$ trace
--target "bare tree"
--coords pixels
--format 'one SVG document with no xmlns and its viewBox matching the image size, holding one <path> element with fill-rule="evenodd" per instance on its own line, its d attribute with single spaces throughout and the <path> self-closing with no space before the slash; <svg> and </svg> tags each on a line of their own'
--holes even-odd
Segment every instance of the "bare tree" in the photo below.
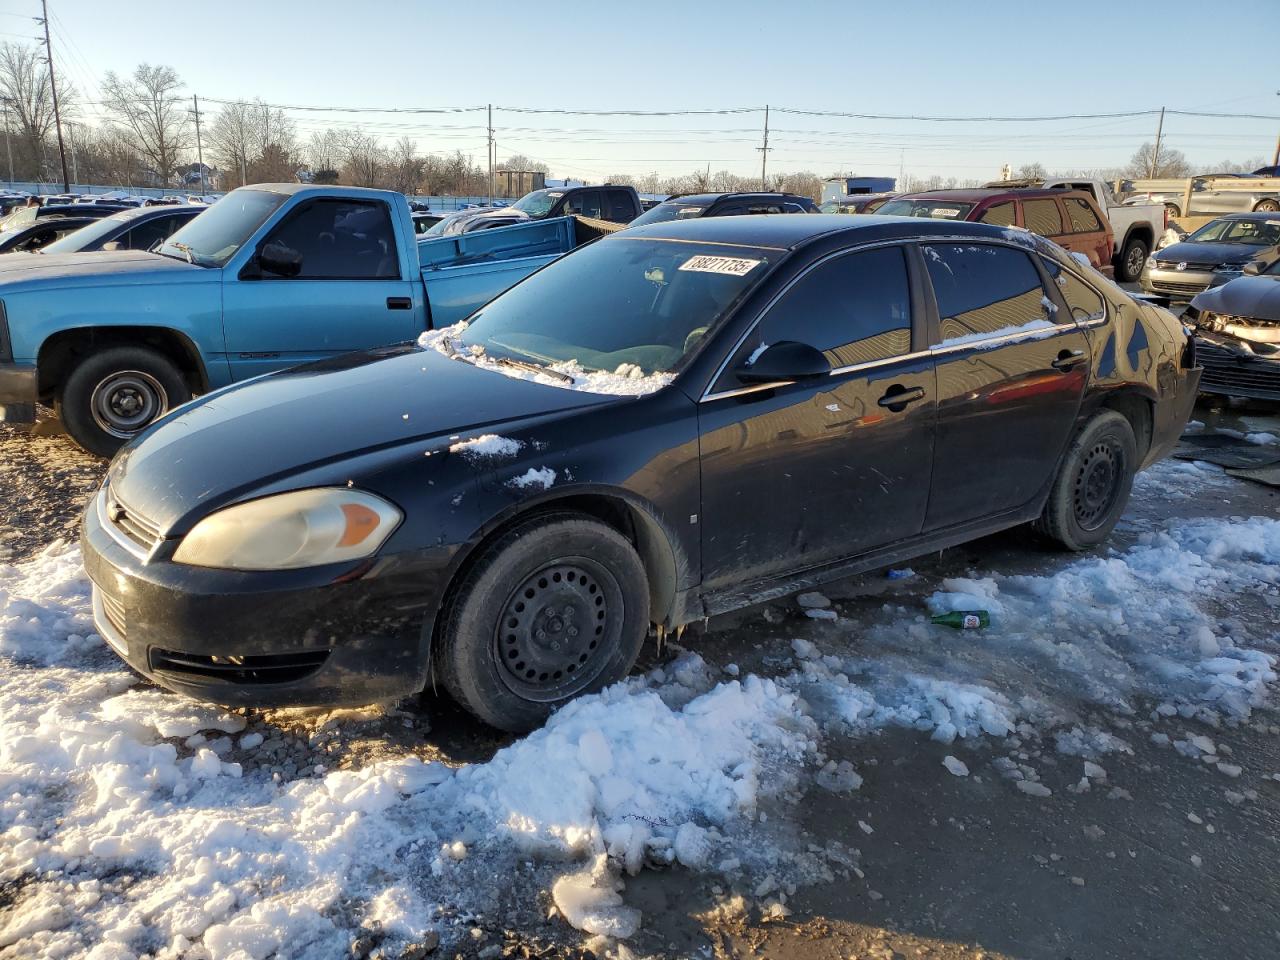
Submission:
<svg viewBox="0 0 1280 960">
<path fill-rule="evenodd" d="M 37 47 L 16 43 L 6 42 L 0 45 L 0 94 L 8 103 L 10 118 L 16 125 L 19 144 L 17 170 L 24 176 L 36 179 L 44 173 L 47 139 L 53 130 L 54 116 L 48 68 Z M 60 80 L 58 84 L 58 95 L 63 116 L 74 114 L 76 93 L 71 86 Z"/>
<path fill-rule="evenodd" d="M 1034 162 L 1020 166 L 1015 173 L 1015 179 L 1042 180 L 1049 177 L 1045 167 L 1040 162 Z"/>
<path fill-rule="evenodd" d="M 1189 176 L 1191 168 L 1182 152 L 1162 144 L 1153 164 L 1154 145 L 1147 141 L 1133 154 L 1125 171 L 1126 175 L 1133 178 L 1179 178 Z"/>
<path fill-rule="evenodd" d="M 342 146 L 343 160 L 343 179 L 352 185 L 373 187 L 378 185 L 387 165 L 387 154 L 376 138 L 359 130 L 355 130 L 347 133 Z"/>
<path fill-rule="evenodd" d="M 313 176 L 318 183 L 336 183 L 338 179 L 337 168 L 340 164 L 342 152 L 343 133 L 335 130 L 327 130 L 322 133 L 318 132 L 312 133 L 303 152 L 304 160 L 310 167 Z"/>
<path fill-rule="evenodd" d="M 222 169 L 226 187 L 242 185 L 248 181 L 248 165 L 251 159 L 250 153 L 254 148 L 255 133 L 251 105 L 241 102 L 227 103 L 219 112 L 205 132 L 206 151 Z"/>
<path fill-rule="evenodd" d="M 178 156 L 190 146 L 190 122 L 185 99 L 175 95 L 184 86 L 172 67 L 142 63 L 138 66 L 131 78 L 122 78 L 110 71 L 105 75 L 102 88 L 105 108 L 113 122 L 128 134 L 139 152 L 163 185 L 167 185 L 178 166 Z"/>
<path fill-rule="evenodd" d="M 417 145 L 415 141 L 406 136 L 400 138 L 392 147 L 390 153 L 388 187 L 405 194 L 416 193 L 423 178 L 424 160 L 417 156 Z"/>
</svg>

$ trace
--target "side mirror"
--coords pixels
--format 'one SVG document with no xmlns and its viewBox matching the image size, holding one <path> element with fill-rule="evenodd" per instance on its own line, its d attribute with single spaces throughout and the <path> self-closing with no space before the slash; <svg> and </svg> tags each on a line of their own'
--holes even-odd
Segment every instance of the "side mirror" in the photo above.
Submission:
<svg viewBox="0 0 1280 960">
<path fill-rule="evenodd" d="M 831 371 L 831 365 L 822 352 L 807 344 L 794 341 L 779 341 L 764 348 L 754 359 L 743 363 L 733 373 L 743 383 L 765 383 L 813 379 L 828 375 Z"/>
<path fill-rule="evenodd" d="M 257 259 L 260 268 L 265 272 L 288 278 L 295 277 L 300 274 L 302 266 L 302 257 L 299 252 L 280 243 L 272 242 L 263 245 L 258 252 Z"/>
<path fill-rule="evenodd" d="M 106 252 L 114 252 L 122 249 L 121 242 L 117 240 L 115 241 L 110 241 L 103 244 L 100 249 Z"/>
<path fill-rule="evenodd" d="M 1262 274 L 1264 267 L 1261 261 L 1255 260 L 1244 265 L 1242 272 L 1244 275 L 1255 276 Z"/>
</svg>

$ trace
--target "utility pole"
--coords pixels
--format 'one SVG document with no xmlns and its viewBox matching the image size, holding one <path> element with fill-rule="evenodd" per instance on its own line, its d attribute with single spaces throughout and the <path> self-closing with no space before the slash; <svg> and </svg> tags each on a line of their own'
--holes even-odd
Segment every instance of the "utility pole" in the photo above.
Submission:
<svg viewBox="0 0 1280 960">
<path fill-rule="evenodd" d="M 8 164 L 8 179 L 9 187 L 12 188 L 14 183 L 14 171 L 10 137 L 9 116 L 9 97 L 2 97 L 2 101 L 5 132 L 5 141 Z"/>
<path fill-rule="evenodd" d="M 43 17 L 39 19 L 43 26 L 51 92 L 64 186 L 64 192 L 70 193 L 70 179 L 68 171 L 56 85 L 54 62 L 52 54 L 47 9 L 47 0 L 41 0 Z"/>
<path fill-rule="evenodd" d="M 1161 107 L 1154 149 L 1152 155 L 1149 170 L 1149 178 L 1154 179 L 1157 167 L 1162 135 L 1162 130 L 1165 108 Z"/>
<path fill-rule="evenodd" d="M 72 173 L 71 182 L 79 184 L 78 169 L 75 140 L 75 123 L 68 121 L 67 126 L 68 139 L 70 144 L 72 163 Z"/>
<path fill-rule="evenodd" d="M 193 108 L 197 140 L 197 148 L 198 168 L 200 179 L 200 192 L 202 197 L 206 194 L 204 166 L 202 156 L 202 142 L 201 137 L 200 114 L 197 95 L 193 95 Z"/>
<path fill-rule="evenodd" d="M 495 153 L 494 134 L 492 115 L 492 104 L 488 104 L 488 151 L 488 205 L 493 206 L 494 190 L 494 157 Z"/>
<path fill-rule="evenodd" d="M 769 107 L 766 103 L 764 114 L 764 119 L 763 142 L 762 146 L 757 148 L 762 154 L 761 190 L 768 190 L 767 179 L 767 154 L 771 148 L 768 147 L 769 131 Z"/>
</svg>

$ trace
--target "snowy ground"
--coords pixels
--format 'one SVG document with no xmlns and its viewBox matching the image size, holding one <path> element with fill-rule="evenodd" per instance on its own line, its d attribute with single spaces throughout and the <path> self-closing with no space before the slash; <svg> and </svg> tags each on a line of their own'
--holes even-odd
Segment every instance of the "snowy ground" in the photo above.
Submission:
<svg viewBox="0 0 1280 960">
<path fill-rule="evenodd" d="M 20 543 L 0 577 L 0 957 L 298 957 L 540 954 L 546 945 L 588 944 L 612 955 L 798 954 L 892 956 L 1097 956 L 1178 955 L 1194 941 L 1236 956 L 1274 956 L 1280 947 L 1279 897 L 1272 882 L 1280 779 L 1273 697 L 1280 644 L 1280 513 L 1273 490 L 1230 478 L 1212 466 L 1169 461 L 1144 475 L 1110 549 L 1082 557 L 1050 553 L 1017 531 L 920 561 L 892 577 L 876 574 L 714 621 L 708 635 L 647 656 L 643 672 L 601 695 L 572 704 L 531 737 L 503 741 L 437 705 L 408 702 L 345 712 L 224 713 L 155 689 L 127 672 L 91 630 L 86 583 L 73 545 Z M 989 629 L 960 632 L 927 623 L 929 612 L 981 609 L 991 612 Z M 69 454 L 74 495 L 84 467 Z M 1096 921 L 1125 903 L 1115 923 Z M 48 539 L 61 530 L 57 503 Z"/>
</svg>

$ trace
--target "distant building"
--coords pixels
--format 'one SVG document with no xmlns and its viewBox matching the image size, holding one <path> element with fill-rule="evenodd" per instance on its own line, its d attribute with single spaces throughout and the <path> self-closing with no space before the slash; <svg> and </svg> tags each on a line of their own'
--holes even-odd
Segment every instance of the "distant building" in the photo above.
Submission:
<svg viewBox="0 0 1280 960">
<path fill-rule="evenodd" d="M 506 197 L 521 197 L 532 191 L 542 189 L 546 186 L 546 176 L 544 172 L 534 171 L 494 170 L 494 195 Z"/>
<path fill-rule="evenodd" d="M 179 169 L 179 180 L 181 185 L 189 187 L 203 187 L 207 189 L 216 189 L 216 182 L 218 178 L 218 171 L 206 164 L 196 163 L 191 163 Z"/>
<path fill-rule="evenodd" d="M 859 177 L 852 176 L 828 179 L 823 182 L 822 195 L 822 202 L 836 200 L 846 196 L 855 194 L 890 193 L 896 191 L 896 179 L 891 177 Z"/>
</svg>

